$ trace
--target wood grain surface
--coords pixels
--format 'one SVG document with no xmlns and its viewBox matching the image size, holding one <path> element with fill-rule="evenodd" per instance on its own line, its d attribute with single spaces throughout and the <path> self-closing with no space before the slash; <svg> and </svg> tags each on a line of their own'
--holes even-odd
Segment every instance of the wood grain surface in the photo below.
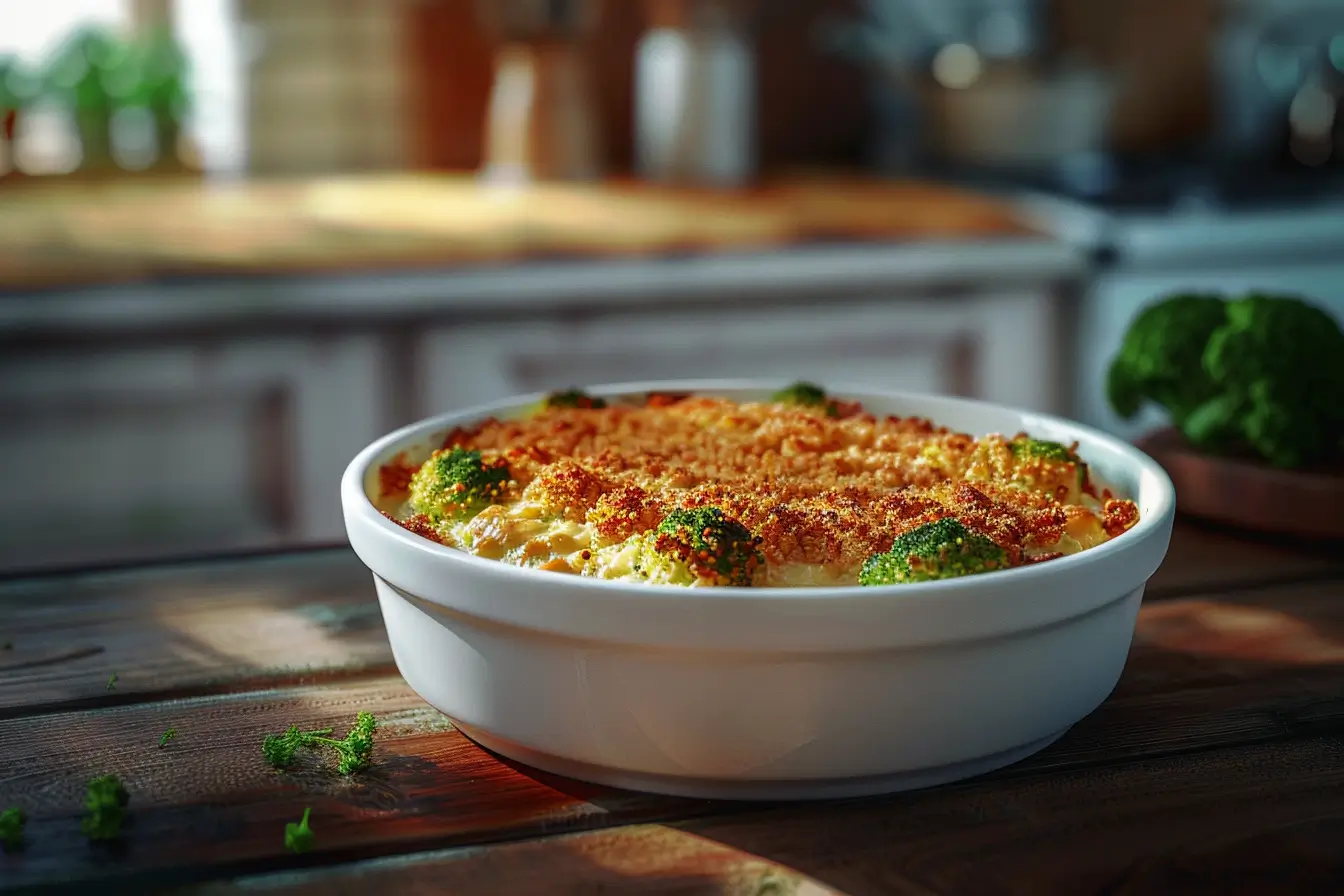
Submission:
<svg viewBox="0 0 1344 896">
<path fill-rule="evenodd" d="M 0 891 L 138 893 L 209 884 L 212 889 L 309 892 L 658 893 L 1104 893 L 1340 892 L 1344 804 L 1344 572 L 1328 550 L 1309 551 L 1180 524 L 1170 557 L 1144 601 L 1126 671 L 1111 698 L 1052 747 L 1007 770 L 949 787 L 875 800 L 776 807 L 654 797 L 592 786 L 519 768 L 474 746 L 395 675 L 367 573 L 347 550 L 0 582 L 0 808 L 18 804 L 30 817 L 25 851 L 0 855 Z M 308 758 L 286 773 L 268 768 L 259 752 L 262 738 L 292 725 L 343 731 L 364 708 L 383 719 L 373 767 L 346 779 Z M 78 833 L 83 785 L 107 771 L 120 775 L 131 794 L 131 824 L 119 846 L 95 849 Z M 284 849 L 283 828 L 307 809 L 318 837 L 314 852 L 294 856 Z M 157 739 L 170 726 L 178 736 L 162 749 Z"/>
<path fill-rule="evenodd" d="M 262 876 L 204 888 L 205 893 L 280 892 L 318 896 L 372 893 L 593 893 L 881 896 L 1091 894 L 1122 896 L 1225 896 L 1229 894 L 1333 894 L 1344 880 L 1344 749 L 1335 737 L 1314 737 L 1282 744 L 1216 750 L 1004 781 L 995 777 L 871 803 L 779 809 L 665 826 L 637 826 L 478 849 L 461 849 L 327 869 L 308 876 Z M 1260 770 L 1276 769 L 1272 789 Z"/>
</svg>

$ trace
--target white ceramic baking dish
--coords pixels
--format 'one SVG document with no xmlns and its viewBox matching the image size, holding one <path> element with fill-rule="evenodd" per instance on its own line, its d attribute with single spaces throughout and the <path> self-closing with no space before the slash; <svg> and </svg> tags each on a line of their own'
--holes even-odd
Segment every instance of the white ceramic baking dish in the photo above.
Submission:
<svg viewBox="0 0 1344 896">
<path fill-rule="evenodd" d="M 1121 537 L 1085 552 L 1037 565 L 964 578 L 890 587 L 800 588 L 687 588 L 620 583 L 515 567 L 442 547 L 394 525 L 374 508 L 378 468 L 403 449 L 427 453 L 452 427 L 533 405 L 538 394 L 429 419 L 380 438 L 354 458 L 342 480 L 342 500 L 350 544 L 372 571 L 395 660 L 407 683 L 480 745 L 526 765 L 578 779 L 645 791 L 710 798 L 783 799 L 853 796 L 916 788 L 969 777 L 1019 761 L 1054 741 L 1109 696 L 1125 663 L 1144 586 L 1167 552 L 1174 514 L 1173 486 L 1161 468 L 1138 449 L 1102 433 L 1058 418 L 960 399 L 834 387 L 831 394 L 860 400 L 875 414 L 917 415 L 971 434 L 1027 432 L 1036 437 L 1073 442 L 1096 474 L 1138 502 L 1142 519 Z M 734 381 L 647 383 L 588 388 L 591 394 L 607 396 L 662 391 L 763 399 L 782 384 Z"/>
</svg>

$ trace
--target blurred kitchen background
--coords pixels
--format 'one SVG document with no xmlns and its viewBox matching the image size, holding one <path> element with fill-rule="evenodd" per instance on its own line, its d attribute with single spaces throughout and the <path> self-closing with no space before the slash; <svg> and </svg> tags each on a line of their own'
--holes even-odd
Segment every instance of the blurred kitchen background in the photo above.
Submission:
<svg viewBox="0 0 1344 896">
<path fill-rule="evenodd" d="M 1268 289 L 1305 295 L 1344 314 L 1344 0 L 207 0 L 0 0 L 0 570 L 342 540 L 337 480 L 348 458 L 375 436 L 418 417 L 518 393 L 596 382 L 676 377 L 765 376 L 951 392 L 1066 414 L 1129 436 L 1157 421 L 1122 424 L 1106 409 L 1100 379 L 1127 323 L 1143 303 L 1171 291 Z"/>
</svg>

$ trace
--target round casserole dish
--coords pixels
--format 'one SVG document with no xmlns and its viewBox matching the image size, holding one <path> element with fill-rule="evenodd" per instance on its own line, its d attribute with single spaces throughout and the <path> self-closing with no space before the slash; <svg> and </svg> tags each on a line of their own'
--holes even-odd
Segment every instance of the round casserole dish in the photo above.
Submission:
<svg viewBox="0 0 1344 896">
<path fill-rule="evenodd" d="M 1054 741 L 1108 697 L 1124 667 L 1144 586 L 1166 555 L 1174 516 L 1174 490 L 1163 469 L 1136 448 L 1092 429 L 1057 418 L 968 400 L 836 387 L 829 394 L 859 401 L 875 415 L 918 416 L 973 435 L 1025 433 L 1065 443 L 1073 442 L 1096 475 L 1139 504 L 1140 522 L 1110 542 L 1049 562 L 962 578 L 884 587 L 691 588 L 610 581 L 521 568 L 444 547 L 400 528 L 375 509 L 379 467 L 404 450 L 436 447 L 451 428 L 532 406 L 544 396 L 534 395 L 432 418 L 380 438 L 354 458 L 342 478 L 343 510 L 351 546 L 372 573 L 397 667 L 412 688 L 480 745 L 526 765 L 573 778 L 636 790 L 705 798 L 790 799 L 865 795 L 929 786 L 979 774 L 1019 761 Z M 585 388 L 589 394 L 606 397 L 671 391 L 761 401 L 781 383 L 673 381 Z"/>
</svg>

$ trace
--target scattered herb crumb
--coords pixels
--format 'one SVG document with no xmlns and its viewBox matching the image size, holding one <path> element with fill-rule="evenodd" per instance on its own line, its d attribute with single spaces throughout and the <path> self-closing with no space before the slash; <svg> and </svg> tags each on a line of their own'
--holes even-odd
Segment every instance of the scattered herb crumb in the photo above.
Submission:
<svg viewBox="0 0 1344 896">
<path fill-rule="evenodd" d="M 278 769 L 284 769 L 291 764 L 295 755 L 300 748 L 316 749 L 323 748 L 334 750 L 338 756 L 337 772 L 345 776 L 367 767 L 371 759 L 373 746 L 373 736 L 377 726 L 376 718 L 368 712 L 360 712 L 353 727 L 344 739 L 337 740 L 330 737 L 332 729 L 303 732 L 296 726 L 292 726 L 280 735 L 267 735 L 263 742 L 262 751 L 267 763 Z"/>
<path fill-rule="evenodd" d="M 119 778 L 110 774 L 97 777 L 88 782 L 85 802 L 86 814 L 81 823 L 81 830 L 92 841 L 115 839 L 120 835 L 129 801 L 129 795 Z"/>
<path fill-rule="evenodd" d="M 115 672 L 111 674 L 106 686 L 106 690 L 110 691 L 114 690 L 119 676 Z"/>
<path fill-rule="evenodd" d="M 315 841 L 315 834 L 309 826 L 310 808 L 306 808 L 299 823 L 290 822 L 285 825 L 285 847 L 295 853 L 301 853 L 311 849 Z"/>
<path fill-rule="evenodd" d="M 0 649 L 7 651 L 13 650 L 13 645 L 12 641 L 5 641 L 2 646 L 0 644 Z"/>
<path fill-rule="evenodd" d="M 175 728 L 169 727 L 162 735 L 159 741 L 159 746 L 160 748 L 164 747 L 178 735 Z"/>
<path fill-rule="evenodd" d="M 12 807 L 0 812 L 0 846 L 6 852 L 13 852 L 22 849 L 24 844 L 24 828 L 27 818 L 19 807 Z"/>
</svg>

